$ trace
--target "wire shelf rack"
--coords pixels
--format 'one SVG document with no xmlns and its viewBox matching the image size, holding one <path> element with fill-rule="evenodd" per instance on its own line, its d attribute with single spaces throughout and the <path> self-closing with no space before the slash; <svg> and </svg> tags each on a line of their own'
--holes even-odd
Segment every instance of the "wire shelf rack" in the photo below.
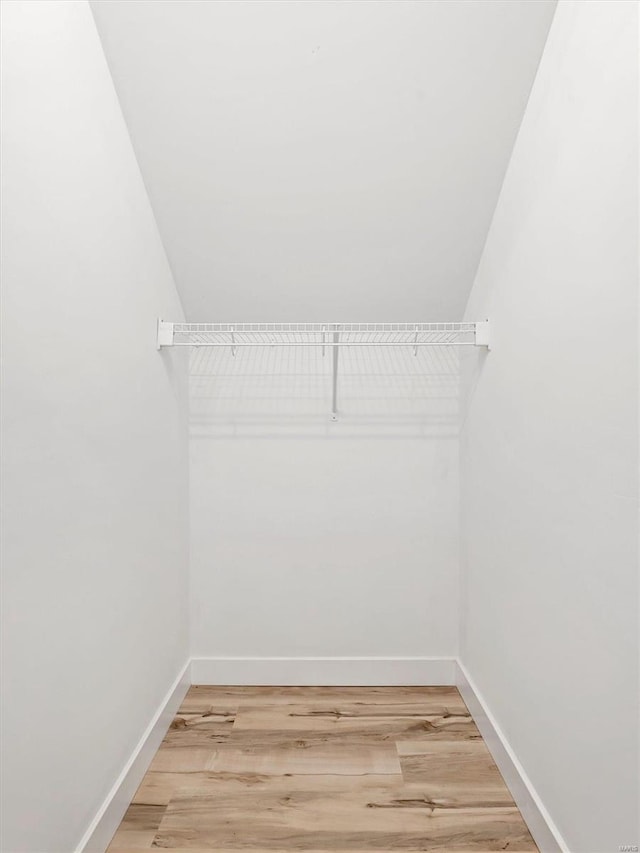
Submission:
<svg viewBox="0 0 640 853">
<path fill-rule="evenodd" d="M 421 347 L 478 346 L 489 348 L 489 322 L 370 323 L 174 323 L 158 320 L 157 349 L 169 346 L 212 347 L 227 347 L 233 357 L 240 347 L 315 347 L 320 349 L 323 357 L 328 350 L 331 354 L 332 392 L 331 417 L 335 422 L 338 416 L 338 377 L 339 355 L 342 348 L 373 347 L 410 347 L 416 357 Z"/>
<path fill-rule="evenodd" d="M 229 347 L 234 350 L 238 347 L 257 346 L 288 346 L 343 347 L 368 346 L 399 347 L 486 345 L 484 335 L 486 323 L 464 322 L 393 323 L 168 323 L 160 320 L 158 328 L 158 346 L 194 346 Z"/>
</svg>

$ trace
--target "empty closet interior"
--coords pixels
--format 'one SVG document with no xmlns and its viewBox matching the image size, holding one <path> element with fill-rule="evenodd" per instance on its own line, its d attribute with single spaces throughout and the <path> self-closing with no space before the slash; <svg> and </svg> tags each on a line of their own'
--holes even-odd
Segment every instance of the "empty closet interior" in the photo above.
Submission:
<svg viewBox="0 0 640 853">
<path fill-rule="evenodd" d="M 638 849 L 638 509 L 639 19 L 637 0 L 53 0 L 6 0 L 2 3 L 3 693 L 3 853 L 104 853 L 117 830 L 115 853 L 152 849 L 313 849 L 314 825 L 325 850 L 531 850 L 588 853 Z M 291 793 L 288 777 L 302 772 L 287 750 L 256 765 L 241 762 L 280 738 L 262 725 L 313 739 L 313 719 L 330 720 L 321 731 L 350 729 L 341 702 L 369 726 L 359 742 L 346 740 Z M 213 752 L 195 768 L 208 792 L 207 837 L 196 832 L 162 785 L 193 769 L 177 761 L 179 729 L 214 715 Z M 436 765 L 446 782 L 431 802 L 423 733 L 451 716 L 451 752 Z M 254 771 L 266 792 L 239 811 L 234 797 Z M 247 738 L 241 758 L 215 745 L 233 727 Z M 142 781 L 141 826 L 120 824 Z M 381 760 L 366 751 L 374 737 L 385 743 Z"/>
</svg>

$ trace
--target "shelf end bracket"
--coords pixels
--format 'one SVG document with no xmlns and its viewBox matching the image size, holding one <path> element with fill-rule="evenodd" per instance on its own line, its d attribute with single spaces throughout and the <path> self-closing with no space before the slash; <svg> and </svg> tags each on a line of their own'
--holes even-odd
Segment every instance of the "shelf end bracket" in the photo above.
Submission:
<svg viewBox="0 0 640 853">
<path fill-rule="evenodd" d="M 174 342 L 174 324 L 170 322 L 166 322 L 158 318 L 157 331 L 157 348 L 159 351 L 162 347 L 169 346 L 173 346 Z"/>
<path fill-rule="evenodd" d="M 488 319 L 475 324 L 475 345 L 485 347 L 490 351 L 490 324 Z"/>
</svg>

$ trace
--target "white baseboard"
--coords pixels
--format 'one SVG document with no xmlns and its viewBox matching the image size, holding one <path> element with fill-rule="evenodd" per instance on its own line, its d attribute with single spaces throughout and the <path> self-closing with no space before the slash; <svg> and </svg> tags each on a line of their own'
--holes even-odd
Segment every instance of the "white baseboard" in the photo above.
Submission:
<svg viewBox="0 0 640 853">
<path fill-rule="evenodd" d="M 192 683 L 201 685 L 298 686 L 320 685 L 325 686 L 422 686 L 455 685 L 456 671 L 456 659 L 443 657 L 225 657 L 194 657 L 192 661 L 191 675 Z"/>
<path fill-rule="evenodd" d="M 185 665 L 165 696 L 133 752 L 76 849 L 76 853 L 104 853 L 117 829 L 144 775 L 163 739 L 191 683 L 190 674 L 190 660 Z"/>
<path fill-rule="evenodd" d="M 457 666 L 457 685 L 463 698 L 517 805 L 541 853 L 569 853 L 569 848 L 551 818 L 527 775 L 480 693 L 463 664 L 458 659 Z"/>
</svg>

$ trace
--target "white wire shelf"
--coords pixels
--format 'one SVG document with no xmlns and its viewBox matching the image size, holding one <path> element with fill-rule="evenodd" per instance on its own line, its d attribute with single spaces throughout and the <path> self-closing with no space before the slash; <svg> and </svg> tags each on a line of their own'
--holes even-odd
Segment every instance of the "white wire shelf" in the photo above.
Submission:
<svg viewBox="0 0 640 853">
<path fill-rule="evenodd" d="M 235 351 L 236 347 L 259 346 L 286 346 L 343 347 L 366 346 L 382 347 L 463 346 L 488 346 L 488 321 L 473 322 L 390 323 L 174 323 L 158 321 L 158 348 L 165 346 L 228 347 Z"/>
<path fill-rule="evenodd" d="M 338 416 L 338 375 L 339 353 L 342 348 L 361 347 L 410 347 L 416 356 L 421 347 L 478 346 L 489 348 L 489 322 L 378 323 L 174 323 L 158 320 L 157 349 L 169 346 L 211 347 L 226 347 L 234 357 L 239 347 L 318 347 L 324 355 L 329 348 L 332 359 L 332 396 L 331 419 L 335 421 Z"/>
</svg>

